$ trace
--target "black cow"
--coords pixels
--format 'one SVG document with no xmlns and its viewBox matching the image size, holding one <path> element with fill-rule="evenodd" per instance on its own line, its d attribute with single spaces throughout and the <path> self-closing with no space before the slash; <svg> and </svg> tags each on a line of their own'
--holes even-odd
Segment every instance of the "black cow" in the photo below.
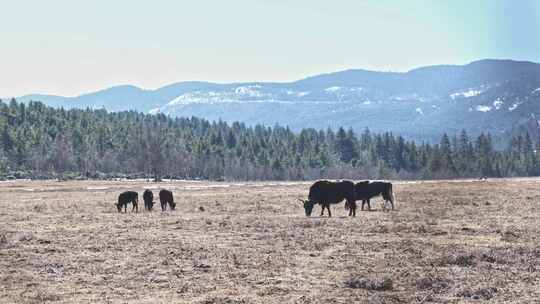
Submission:
<svg viewBox="0 0 540 304">
<path fill-rule="evenodd" d="M 313 208 L 315 204 L 320 204 L 322 207 L 321 216 L 323 216 L 325 207 L 328 211 L 328 216 L 331 217 L 330 205 L 339 203 L 346 199 L 345 208 L 349 210 L 349 216 L 355 216 L 356 206 L 354 188 L 354 184 L 350 181 L 331 182 L 331 181 L 322 180 L 316 182 L 311 186 L 309 191 L 308 200 L 299 200 L 303 202 L 306 216 L 310 216 Z"/>
<path fill-rule="evenodd" d="M 134 191 L 126 191 L 122 193 L 121 193 L 118 198 L 118 202 L 116 205 L 119 213 L 120 211 L 121 213 L 122 207 L 124 207 L 124 211 L 127 212 L 127 204 L 131 202 L 132 204 L 132 213 L 135 209 L 137 213 L 138 211 L 138 193 Z"/>
<path fill-rule="evenodd" d="M 386 203 L 390 201 L 392 210 L 394 210 L 394 202 L 395 200 L 392 188 L 392 184 L 387 182 L 377 182 L 361 181 L 363 182 L 356 183 L 354 187 L 355 189 L 355 200 L 362 200 L 362 205 L 361 210 L 364 210 L 364 205 L 367 201 L 368 210 L 371 210 L 370 199 L 377 196 L 382 195 L 384 202 L 384 209 L 386 209 Z"/>
<path fill-rule="evenodd" d="M 159 193 L 160 202 L 162 210 L 163 211 L 167 210 L 166 209 L 167 203 L 168 203 L 172 211 L 173 209 L 174 211 L 176 204 L 174 201 L 172 192 L 168 190 L 162 189 Z"/>
<path fill-rule="evenodd" d="M 144 206 L 146 210 L 151 211 L 153 207 L 154 203 L 153 199 L 154 199 L 153 193 L 151 190 L 147 189 L 146 189 L 143 194 Z"/>
</svg>

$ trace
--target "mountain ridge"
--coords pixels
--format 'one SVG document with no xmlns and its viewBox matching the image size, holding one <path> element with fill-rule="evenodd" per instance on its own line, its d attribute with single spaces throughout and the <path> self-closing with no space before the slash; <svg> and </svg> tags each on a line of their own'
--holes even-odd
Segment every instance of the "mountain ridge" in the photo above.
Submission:
<svg viewBox="0 0 540 304">
<path fill-rule="evenodd" d="M 353 68 L 331 72 L 327 72 L 309 76 L 293 81 L 259 81 L 243 82 L 239 81 L 231 82 L 215 82 L 199 80 L 189 80 L 169 83 L 154 89 L 145 88 L 130 84 L 121 84 L 109 86 L 92 92 L 87 92 L 71 96 L 66 96 L 54 94 L 32 93 L 26 94 L 19 96 L 4 97 L 3 99 L 9 99 L 13 97 L 17 99 L 32 96 L 43 96 L 69 98 L 76 98 L 101 92 L 116 88 L 129 87 L 144 91 L 160 91 L 160 90 L 179 85 L 197 84 L 208 85 L 229 85 L 252 84 L 292 84 L 312 78 L 316 77 L 349 72 L 362 72 L 388 74 L 407 74 L 426 69 L 435 68 L 458 67 L 464 67 L 486 62 L 496 62 L 503 63 L 505 62 L 519 64 L 525 64 L 540 65 L 540 64 L 532 61 L 507 59 L 493 59 L 488 58 L 473 61 L 469 63 L 460 65 L 444 64 L 428 65 L 414 68 L 404 72 L 392 71 L 381 71 L 358 68 Z"/>
<path fill-rule="evenodd" d="M 416 139 L 439 138 L 443 132 L 454 133 L 461 129 L 467 129 L 473 133 L 488 132 L 504 135 L 523 124 L 531 125 L 530 121 L 540 115 L 540 64 L 528 61 L 485 59 L 462 65 L 434 65 L 416 68 L 405 72 L 387 72 L 353 69 L 315 75 L 289 82 L 247 82 L 217 83 L 201 81 L 176 82 L 151 90 L 144 89 L 130 85 L 115 86 L 95 92 L 72 97 L 48 95 L 28 95 L 20 97 L 19 101 L 39 100 L 49 105 L 56 106 L 84 108 L 104 108 L 111 111 L 134 110 L 150 113 L 162 113 L 173 116 L 199 116 L 208 120 L 240 121 L 250 124 L 282 124 L 298 130 L 304 127 L 323 128 L 345 126 L 360 130 L 367 127 L 378 132 L 391 131 Z"/>
</svg>

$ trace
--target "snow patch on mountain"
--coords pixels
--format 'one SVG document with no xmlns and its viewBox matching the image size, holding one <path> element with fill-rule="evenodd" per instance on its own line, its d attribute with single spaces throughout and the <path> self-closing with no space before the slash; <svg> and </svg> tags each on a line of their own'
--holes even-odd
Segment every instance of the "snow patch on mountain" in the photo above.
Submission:
<svg viewBox="0 0 540 304">
<path fill-rule="evenodd" d="M 184 105 L 191 104 L 212 104 L 232 102 L 253 101 L 271 101 L 276 98 L 272 94 L 261 91 L 262 86 L 258 85 L 245 85 L 222 91 L 195 91 L 183 94 L 169 101 L 166 106 Z"/>
<path fill-rule="evenodd" d="M 423 110 L 420 108 L 416 108 L 416 112 L 420 114 L 420 115 L 424 115 Z"/>
<path fill-rule="evenodd" d="M 330 93 L 331 92 L 336 92 L 342 89 L 341 87 L 337 86 L 332 86 L 334 87 L 329 87 L 324 90 L 325 91 Z"/>
<path fill-rule="evenodd" d="M 519 101 L 511 105 L 508 109 L 510 111 L 512 111 L 518 108 L 520 104 L 521 105 L 523 102 L 521 101 Z"/>
<path fill-rule="evenodd" d="M 263 97 L 264 95 L 263 93 L 258 90 L 258 89 L 263 88 L 259 85 L 250 85 L 246 86 L 240 86 L 235 89 L 234 93 L 240 95 L 245 95 L 251 97 Z"/>
<path fill-rule="evenodd" d="M 492 107 L 490 106 L 483 105 L 479 105 L 476 107 L 476 111 L 483 112 L 488 112 L 492 110 Z"/>
<path fill-rule="evenodd" d="M 532 94 L 539 93 L 540 93 L 540 88 L 538 88 L 536 89 L 531 92 Z"/>
<path fill-rule="evenodd" d="M 455 92 L 457 93 L 450 94 L 450 98 L 453 100 L 457 98 L 468 98 L 476 96 L 481 94 L 485 91 L 481 89 L 468 89 L 470 90 L 459 92 Z"/>
<path fill-rule="evenodd" d="M 345 92 L 360 92 L 364 90 L 364 88 L 362 87 L 347 87 L 334 86 L 324 89 L 324 91 L 328 93 Z"/>
<path fill-rule="evenodd" d="M 160 113 L 161 112 L 161 108 L 158 107 L 158 108 L 151 109 L 148 113 L 153 115 L 156 114 Z"/>
</svg>

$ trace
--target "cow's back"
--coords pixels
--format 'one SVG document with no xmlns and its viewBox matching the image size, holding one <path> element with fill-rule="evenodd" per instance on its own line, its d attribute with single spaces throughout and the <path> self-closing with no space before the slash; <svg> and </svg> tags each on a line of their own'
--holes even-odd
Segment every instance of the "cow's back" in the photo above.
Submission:
<svg viewBox="0 0 540 304">
<path fill-rule="evenodd" d="M 136 200 L 137 196 L 138 198 L 138 193 L 134 191 L 125 191 L 120 194 L 118 198 L 118 203 L 125 203 Z"/>
<path fill-rule="evenodd" d="M 310 188 L 309 199 L 317 203 L 326 204 L 335 204 L 340 202 L 345 199 L 354 201 L 354 183 L 348 181 L 332 182 L 324 180 L 315 182 Z"/>
<path fill-rule="evenodd" d="M 333 191 L 332 183 L 328 181 L 324 180 L 320 181 L 318 181 L 313 184 L 310 188 L 308 199 L 315 202 L 319 203 L 321 202 L 325 202 L 334 190 Z"/>
</svg>

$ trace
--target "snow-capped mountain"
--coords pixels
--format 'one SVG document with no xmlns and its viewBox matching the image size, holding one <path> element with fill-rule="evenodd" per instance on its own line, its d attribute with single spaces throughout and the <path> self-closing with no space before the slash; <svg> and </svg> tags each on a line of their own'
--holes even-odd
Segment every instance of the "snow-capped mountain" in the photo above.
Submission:
<svg viewBox="0 0 540 304">
<path fill-rule="evenodd" d="M 507 60 L 482 60 L 461 66 L 443 65 L 425 67 L 402 73 L 351 70 L 319 75 L 288 83 L 242 83 L 220 84 L 205 82 L 181 82 L 153 90 L 145 90 L 132 86 L 118 86 L 94 93 L 69 98 L 56 96 L 32 95 L 20 97 L 22 101 L 39 100 L 53 106 L 105 108 L 112 111 L 133 110 L 177 116 L 197 116 L 211 120 L 240 121 L 248 124 L 287 125 L 294 129 L 309 127 L 321 128 L 344 126 L 360 131 L 367 127 L 376 132 L 392 131 L 410 138 L 425 140 L 438 139 L 443 132 L 452 134 L 464 129 L 473 134 L 485 131 L 495 135 L 510 132 L 521 125 L 531 125 L 531 120 L 540 125 L 540 85 L 540 64 Z"/>
</svg>

